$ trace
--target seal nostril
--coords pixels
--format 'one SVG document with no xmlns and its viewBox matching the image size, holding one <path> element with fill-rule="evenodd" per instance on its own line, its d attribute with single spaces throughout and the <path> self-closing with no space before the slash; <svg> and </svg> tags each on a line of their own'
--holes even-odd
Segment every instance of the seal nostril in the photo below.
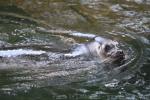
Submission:
<svg viewBox="0 0 150 100">
<path fill-rule="evenodd" d="M 119 51 L 118 50 L 117 55 L 124 55 L 124 52 L 123 51 Z"/>
<path fill-rule="evenodd" d="M 120 54 L 123 54 L 123 51 L 120 51 Z"/>
</svg>

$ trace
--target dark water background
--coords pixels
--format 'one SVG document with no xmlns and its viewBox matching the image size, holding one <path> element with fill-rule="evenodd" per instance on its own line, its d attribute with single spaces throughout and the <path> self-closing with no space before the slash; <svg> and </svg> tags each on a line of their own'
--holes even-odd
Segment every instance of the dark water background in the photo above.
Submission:
<svg viewBox="0 0 150 100">
<path fill-rule="evenodd" d="M 35 56 L 31 55 L 6 58 L 0 57 L 0 100 L 25 100 L 29 99 L 34 100 L 34 99 L 39 100 L 66 99 L 71 100 L 78 99 L 85 100 L 89 99 L 94 100 L 92 99 L 129 100 L 149 100 L 150 98 L 150 47 L 150 1 L 148 0 L 0 0 L 0 45 L 1 49 L 7 48 L 8 49 L 16 49 L 21 48 L 26 49 L 43 50 L 47 52 L 46 54 Z M 37 30 L 39 27 L 49 29 L 58 29 L 78 31 L 84 33 L 90 33 L 115 39 L 121 43 L 121 47 L 125 50 L 128 57 L 124 64 L 120 65 L 99 63 L 92 60 L 80 59 L 59 59 L 59 55 L 64 53 L 73 43 L 81 43 L 89 40 L 84 38 L 70 37 L 43 32 Z"/>
</svg>

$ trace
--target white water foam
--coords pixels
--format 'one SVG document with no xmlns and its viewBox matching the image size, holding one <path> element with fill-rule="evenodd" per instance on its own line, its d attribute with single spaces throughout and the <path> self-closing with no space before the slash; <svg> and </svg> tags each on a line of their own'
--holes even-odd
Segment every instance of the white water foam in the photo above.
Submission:
<svg viewBox="0 0 150 100">
<path fill-rule="evenodd" d="M 15 57 L 21 55 L 40 55 L 46 53 L 45 51 L 39 50 L 25 49 L 16 49 L 14 50 L 0 50 L 0 56 L 3 57 Z"/>
</svg>

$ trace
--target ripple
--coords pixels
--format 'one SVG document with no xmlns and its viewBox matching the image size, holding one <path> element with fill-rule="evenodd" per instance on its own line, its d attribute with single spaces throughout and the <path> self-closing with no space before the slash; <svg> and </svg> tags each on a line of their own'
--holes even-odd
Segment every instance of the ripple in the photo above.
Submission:
<svg viewBox="0 0 150 100">
<path fill-rule="evenodd" d="M 98 61 L 81 58 L 69 59 L 59 59 L 60 55 L 69 47 L 72 42 L 69 45 L 68 41 L 66 42 L 63 40 L 70 38 L 75 42 L 72 43 L 81 43 L 84 41 L 91 41 L 89 40 L 97 35 L 94 34 L 84 33 L 72 31 L 62 31 L 69 33 L 68 35 L 64 35 L 61 31 L 56 29 L 53 32 L 48 30 L 44 31 L 37 31 L 37 28 L 43 28 L 44 26 L 48 26 L 47 24 L 29 17 L 21 16 L 16 14 L 8 13 L 5 16 L 5 13 L 0 13 L 3 16 L 11 17 L 26 20 L 30 22 L 26 23 L 17 21 L 10 21 L 13 27 L 9 31 L 4 29 L 0 38 L 4 37 L 2 38 L 2 48 L 5 43 L 9 47 L 11 46 L 17 48 L 23 48 L 21 47 L 16 47 L 28 44 L 25 48 L 36 50 L 38 54 L 41 49 L 41 52 L 46 52 L 46 55 L 30 56 L 25 56 L 13 58 L 6 59 L 1 59 L 1 72 L 3 72 L 3 77 L 7 79 L 2 79 L 0 92 L 10 95 L 13 93 L 15 93 L 11 95 L 16 95 L 20 92 L 27 93 L 33 90 L 33 88 L 38 90 L 45 87 L 48 91 L 52 90 L 48 93 L 56 93 L 58 98 L 67 98 L 66 94 L 62 95 L 56 90 L 62 87 L 62 91 L 68 90 L 70 94 L 70 91 L 77 91 L 89 96 L 84 96 L 92 99 L 107 95 L 116 98 L 136 99 L 136 95 L 140 98 L 144 97 L 140 91 L 133 91 L 133 93 L 128 92 L 127 84 L 128 84 L 130 79 L 133 79 L 136 74 L 143 64 L 144 54 L 144 46 L 145 44 L 149 45 L 149 41 L 148 38 L 138 36 L 129 32 L 130 31 L 122 32 L 107 32 L 101 35 L 107 38 L 112 38 L 118 41 L 120 46 L 125 52 L 127 56 L 125 60 L 120 64 L 102 63 L 98 63 Z M 140 20 L 134 19 L 136 20 L 131 21 L 132 19 L 123 20 L 118 26 L 133 29 L 137 31 L 148 30 L 147 26 L 141 26 L 148 23 L 148 19 L 146 17 Z M 128 17 L 133 17 L 138 13 L 133 11 L 124 11 L 124 14 Z M 116 12 L 123 10 L 121 5 L 114 5 L 111 9 Z M 142 86 L 145 84 L 141 78 L 141 80 L 137 78 L 134 85 L 137 86 Z M 8 23 L 10 22 L 7 18 L 4 23 Z M 35 53 L 32 51 L 25 51 L 29 53 Z M 130 84 L 131 88 L 135 88 L 132 84 Z M 73 32 L 76 34 L 71 34 L 69 32 Z M 17 28 L 19 24 L 21 27 Z M 11 41 L 15 39 L 17 41 Z M 94 84 L 96 88 L 94 90 Z M 0 54 L 5 54 L 3 53 L 0 52 Z M 54 86 L 53 88 L 50 86 Z M 55 34 L 48 34 L 53 33 Z M 19 36 L 16 38 L 14 37 Z M 11 36 L 14 36 L 13 38 Z M 147 88 L 148 91 L 148 85 Z M 113 91 L 113 93 L 110 92 Z"/>
</svg>

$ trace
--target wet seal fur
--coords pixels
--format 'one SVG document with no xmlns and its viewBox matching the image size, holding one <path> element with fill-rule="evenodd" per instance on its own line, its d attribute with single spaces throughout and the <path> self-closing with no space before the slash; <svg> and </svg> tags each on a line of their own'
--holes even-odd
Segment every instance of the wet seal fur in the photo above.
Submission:
<svg viewBox="0 0 150 100">
<path fill-rule="evenodd" d="M 124 50 L 121 50 L 118 46 L 119 43 L 116 41 L 109 39 L 108 39 L 101 37 L 97 36 L 99 37 L 95 37 L 94 40 L 95 41 L 84 43 L 85 44 L 80 44 L 78 45 L 72 50 L 68 53 L 64 54 L 64 57 L 67 58 L 72 58 L 82 56 L 92 57 L 96 57 L 100 59 L 102 61 L 109 61 L 107 62 L 112 61 L 110 62 L 118 61 L 122 61 L 124 59 L 125 55 L 123 51 Z"/>
<path fill-rule="evenodd" d="M 108 62 L 113 61 L 111 62 L 117 61 L 121 61 L 125 58 L 125 54 L 118 46 L 119 43 L 116 41 L 109 39 L 98 36 L 93 34 L 87 33 L 83 33 L 74 31 L 70 31 L 69 29 L 69 31 L 60 29 L 54 30 L 50 30 L 40 27 L 38 27 L 37 30 L 39 32 L 43 32 L 50 33 L 55 35 L 59 35 L 75 37 L 86 38 L 90 39 L 94 39 L 94 41 L 86 43 L 80 44 L 74 47 L 69 53 L 63 54 L 62 58 L 72 58 L 82 56 L 88 56 L 89 58 L 93 57 L 97 57 L 102 61 L 106 61 Z"/>
</svg>

